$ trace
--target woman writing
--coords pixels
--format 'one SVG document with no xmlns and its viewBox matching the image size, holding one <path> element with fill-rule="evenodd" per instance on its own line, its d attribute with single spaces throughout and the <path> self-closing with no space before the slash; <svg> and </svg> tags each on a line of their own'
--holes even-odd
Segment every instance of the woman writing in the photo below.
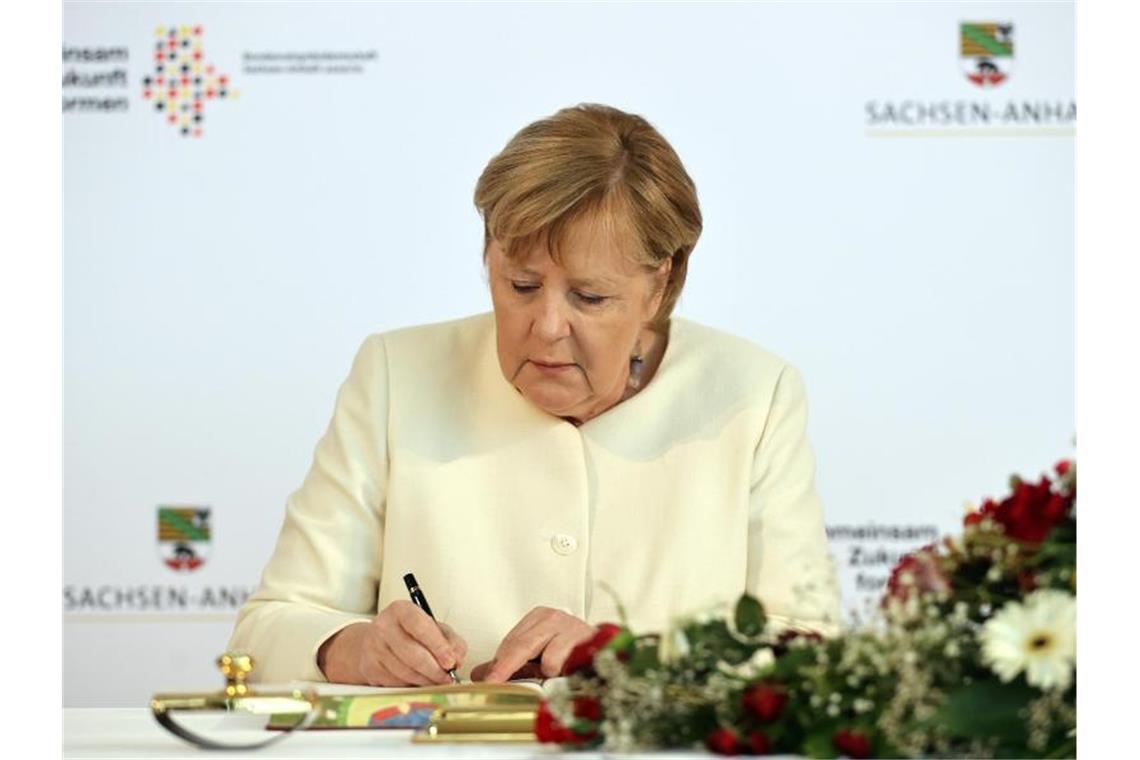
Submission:
<svg viewBox="0 0 1140 760">
<path fill-rule="evenodd" d="M 617 619 L 614 601 L 597 587 L 603 581 L 617 592 L 636 631 L 663 630 L 672 617 L 752 592 L 778 623 L 828 634 L 837 629 L 838 599 L 816 492 L 802 381 L 793 366 L 742 339 L 671 316 L 702 226 L 695 187 L 669 143 L 645 120 L 610 107 L 588 105 L 566 109 L 526 127 L 483 170 L 474 197 L 484 223 L 484 257 L 493 310 L 470 318 L 373 335 L 365 341 L 337 398 L 333 417 L 302 487 L 290 497 L 277 545 L 256 591 L 239 615 L 230 646 L 254 655 L 262 681 L 317 680 L 384 685 L 448 683 L 447 669 L 495 682 L 532 670 L 555 676 L 575 644 L 593 634 L 593 623 Z M 413 571 L 431 598 L 437 623 L 408 601 L 402 575 Z"/>
</svg>

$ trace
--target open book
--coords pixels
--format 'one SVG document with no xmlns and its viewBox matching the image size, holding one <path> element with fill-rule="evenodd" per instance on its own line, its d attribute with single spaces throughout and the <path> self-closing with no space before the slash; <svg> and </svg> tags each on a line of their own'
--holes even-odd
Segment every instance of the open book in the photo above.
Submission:
<svg viewBox="0 0 1140 760">
<path fill-rule="evenodd" d="M 533 741 L 534 716 L 548 680 L 526 679 L 501 684 L 480 682 L 420 687 L 403 687 L 387 688 L 304 682 L 292 682 L 289 688 L 315 688 L 319 695 L 321 713 L 308 729 L 423 729 L 416 741 Z M 298 723 L 304 716 L 295 714 L 271 714 L 267 729 L 286 729 Z"/>
</svg>

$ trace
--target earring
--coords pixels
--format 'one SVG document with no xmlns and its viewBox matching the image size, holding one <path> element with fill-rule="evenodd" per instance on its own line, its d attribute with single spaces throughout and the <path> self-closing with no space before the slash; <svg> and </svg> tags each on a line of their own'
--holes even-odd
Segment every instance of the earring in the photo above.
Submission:
<svg viewBox="0 0 1140 760">
<path fill-rule="evenodd" d="M 644 363 L 639 341 L 638 345 L 635 349 L 635 353 L 630 360 L 630 368 L 628 386 L 635 390 L 639 390 L 641 383 L 641 375 Z"/>
</svg>

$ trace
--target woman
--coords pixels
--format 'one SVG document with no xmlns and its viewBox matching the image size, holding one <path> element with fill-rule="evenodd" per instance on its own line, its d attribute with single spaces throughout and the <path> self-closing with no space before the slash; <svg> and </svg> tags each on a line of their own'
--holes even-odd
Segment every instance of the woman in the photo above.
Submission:
<svg viewBox="0 0 1140 760">
<path fill-rule="evenodd" d="M 484 255 L 494 313 L 371 336 L 360 349 L 304 484 L 290 497 L 277 546 L 256 592 L 240 613 L 230 645 L 255 656 L 261 680 L 324 680 L 382 685 L 447 683 L 449 669 L 494 682 L 527 672 L 556 675 L 573 646 L 593 633 L 592 623 L 617 619 L 616 599 L 598 589 L 603 582 L 613 589 L 637 631 L 661 630 L 677 615 L 736 599 L 745 590 L 761 597 L 774 621 L 827 634 L 837 629 L 838 599 L 814 482 L 814 459 L 805 436 L 806 408 L 802 379 L 786 362 L 743 340 L 672 316 L 702 224 L 694 185 L 672 148 L 646 120 L 608 107 L 584 104 L 527 126 L 486 166 L 474 199 L 484 221 Z M 413 571 L 427 594 L 439 625 L 408 601 L 402 575 Z"/>
</svg>

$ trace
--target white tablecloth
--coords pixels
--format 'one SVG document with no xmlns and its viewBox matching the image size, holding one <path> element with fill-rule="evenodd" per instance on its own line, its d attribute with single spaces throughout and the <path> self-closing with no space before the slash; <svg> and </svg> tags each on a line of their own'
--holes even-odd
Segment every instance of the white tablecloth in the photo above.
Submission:
<svg viewBox="0 0 1140 760">
<path fill-rule="evenodd" d="M 200 750 L 171 735 L 157 723 L 147 708 L 70 708 L 63 710 L 64 758 L 196 758 L 204 760 L 227 757 L 354 758 L 371 758 L 376 760 L 451 757 L 500 759 L 531 758 L 575 760 L 597 760 L 614 755 L 591 752 L 562 753 L 551 745 L 419 745 L 410 743 L 411 730 L 328 730 L 294 734 L 267 748 L 251 752 L 224 752 Z M 263 717 L 216 714 L 187 720 L 180 717 L 180 723 L 222 741 L 248 741 L 266 737 Z M 697 759 L 708 760 L 712 755 L 701 752 L 659 752 L 635 755 L 639 758 Z"/>
</svg>

